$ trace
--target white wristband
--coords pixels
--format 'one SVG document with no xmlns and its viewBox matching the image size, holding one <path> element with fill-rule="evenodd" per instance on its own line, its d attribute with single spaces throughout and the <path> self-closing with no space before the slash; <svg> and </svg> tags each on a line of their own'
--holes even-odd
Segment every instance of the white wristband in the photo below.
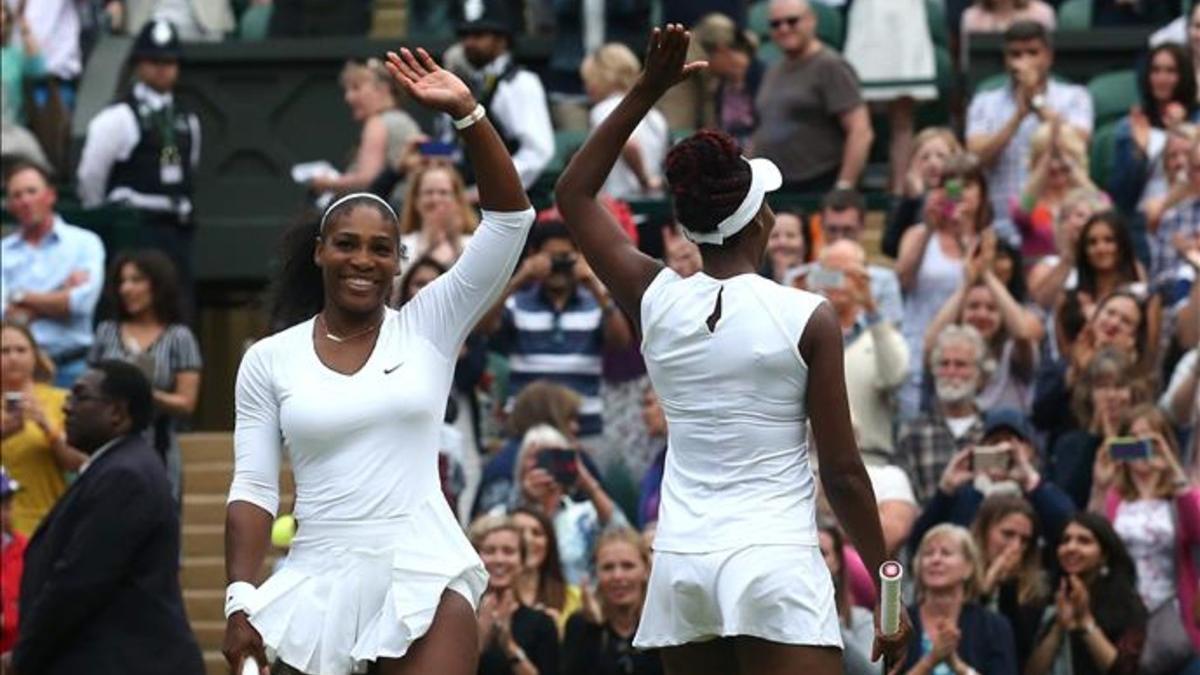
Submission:
<svg viewBox="0 0 1200 675">
<path fill-rule="evenodd" d="M 463 118 L 453 120 L 453 124 L 456 129 L 461 131 L 473 125 L 486 116 L 486 110 L 483 105 L 478 103 L 473 111 Z"/>
<path fill-rule="evenodd" d="M 244 612 L 250 617 L 254 613 L 257 588 L 248 582 L 238 581 L 230 584 L 226 589 L 224 614 L 227 619 L 239 610 Z"/>
</svg>

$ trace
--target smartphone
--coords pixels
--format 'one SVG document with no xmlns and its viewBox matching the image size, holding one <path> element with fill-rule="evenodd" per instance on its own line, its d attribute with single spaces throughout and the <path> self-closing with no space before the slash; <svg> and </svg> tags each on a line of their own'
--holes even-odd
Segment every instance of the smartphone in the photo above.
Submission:
<svg viewBox="0 0 1200 675">
<path fill-rule="evenodd" d="M 577 261 L 575 257 L 569 254 L 563 254 L 552 257 L 551 264 L 551 274 L 573 274 L 575 267 Z"/>
<path fill-rule="evenodd" d="M 1145 460 L 1150 458 L 1152 454 L 1152 441 L 1148 439 L 1142 439 L 1131 437 L 1117 437 L 1110 442 L 1109 451 L 1111 458 L 1116 461 L 1126 461 Z"/>
<path fill-rule="evenodd" d="M 574 488 L 578 478 L 578 452 L 572 449 L 562 448 L 552 448 L 539 451 L 536 466 L 545 470 L 551 474 L 556 482 L 566 489 Z"/>
<path fill-rule="evenodd" d="M 840 270 L 829 269 L 819 266 L 815 266 L 808 274 L 806 281 L 809 288 L 814 290 L 827 289 L 835 289 L 842 288 L 845 283 L 845 274 Z"/>
<path fill-rule="evenodd" d="M 963 184 L 961 179 L 955 178 L 946 180 L 945 185 L 945 191 L 948 198 L 953 204 L 961 201 L 963 193 Z"/>
<path fill-rule="evenodd" d="M 458 149 L 456 145 L 451 143 L 439 141 L 420 142 L 417 146 L 418 151 L 422 156 L 443 157 L 448 157 L 456 154 Z"/>
<path fill-rule="evenodd" d="M 20 392 L 6 392 L 4 395 L 4 404 L 7 411 L 11 413 L 18 412 L 21 407 L 24 400 L 24 394 Z"/>
<path fill-rule="evenodd" d="M 1010 445 L 978 445 L 972 449 L 972 466 L 975 473 L 980 474 L 1006 472 L 1011 468 L 1012 460 L 1011 449 Z"/>
</svg>

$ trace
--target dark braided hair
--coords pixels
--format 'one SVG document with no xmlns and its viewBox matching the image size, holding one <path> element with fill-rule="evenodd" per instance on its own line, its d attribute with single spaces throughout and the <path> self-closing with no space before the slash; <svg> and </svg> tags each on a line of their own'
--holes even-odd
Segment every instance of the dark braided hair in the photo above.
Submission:
<svg viewBox="0 0 1200 675">
<path fill-rule="evenodd" d="M 723 132 L 712 130 L 702 130 L 675 145 L 666 157 L 666 175 L 677 221 L 698 233 L 714 232 L 718 223 L 736 210 L 746 195 L 751 182 L 751 171 L 748 163 L 742 159 L 740 148 L 731 136 Z"/>
</svg>

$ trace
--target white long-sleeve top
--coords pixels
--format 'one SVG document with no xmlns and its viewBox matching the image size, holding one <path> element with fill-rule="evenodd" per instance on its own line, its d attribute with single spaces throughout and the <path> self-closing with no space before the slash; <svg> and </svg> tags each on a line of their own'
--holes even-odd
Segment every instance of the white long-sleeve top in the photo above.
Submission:
<svg viewBox="0 0 1200 675">
<path fill-rule="evenodd" d="M 227 502 L 245 501 L 276 515 L 279 499 L 278 479 L 283 448 L 286 444 L 296 483 L 295 515 L 299 521 L 360 521 L 403 518 L 439 491 L 437 456 L 440 431 L 458 352 L 468 333 L 497 299 L 513 271 L 534 218 L 533 210 L 507 213 L 483 211 L 482 224 L 459 261 L 398 311 L 387 309 L 375 347 L 364 366 L 351 376 L 328 369 L 315 354 L 313 318 L 254 344 L 243 358 L 236 382 L 235 471 Z"/>
</svg>

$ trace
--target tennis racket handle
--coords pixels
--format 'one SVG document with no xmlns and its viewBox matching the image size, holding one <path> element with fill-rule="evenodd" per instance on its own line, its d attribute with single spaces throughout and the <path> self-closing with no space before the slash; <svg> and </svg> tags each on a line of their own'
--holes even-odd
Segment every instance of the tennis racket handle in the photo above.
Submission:
<svg viewBox="0 0 1200 675">
<path fill-rule="evenodd" d="M 248 656 L 243 659 L 241 667 L 238 675 L 260 675 L 261 669 L 256 659 L 252 656 Z"/>
<path fill-rule="evenodd" d="M 882 564 L 879 571 L 881 596 L 881 632 L 885 635 L 892 635 L 900 630 L 901 594 L 901 584 L 904 572 L 902 565 L 894 561 L 887 561 Z"/>
</svg>

